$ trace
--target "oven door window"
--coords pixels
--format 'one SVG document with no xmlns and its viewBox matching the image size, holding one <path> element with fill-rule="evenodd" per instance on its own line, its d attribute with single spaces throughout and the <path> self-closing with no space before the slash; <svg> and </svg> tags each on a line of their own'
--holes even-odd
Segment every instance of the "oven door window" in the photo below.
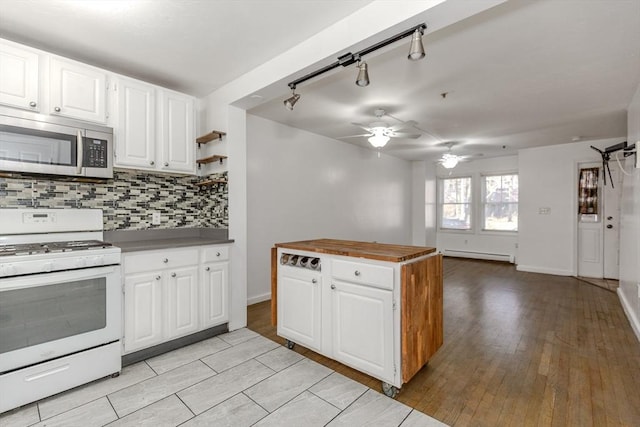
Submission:
<svg viewBox="0 0 640 427">
<path fill-rule="evenodd" d="M 77 136 L 39 130 L 22 128 L 6 125 L 0 125 L 0 160 L 5 160 L 26 163 L 65 166 L 76 166 L 77 162 Z"/>
<path fill-rule="evenodd" d="M 106 278 L 102 277 L 56 284 L 4 291 L 0 293 L 0 354 L 105 328 L 106 324 Z"/>
</svg>

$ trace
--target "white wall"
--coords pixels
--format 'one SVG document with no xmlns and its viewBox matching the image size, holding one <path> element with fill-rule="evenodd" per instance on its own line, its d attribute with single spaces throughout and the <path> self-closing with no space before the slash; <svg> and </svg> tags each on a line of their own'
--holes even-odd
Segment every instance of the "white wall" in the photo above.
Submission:
<svg viewBox="0 0 640 427">
<path fill-rule="evenodd" d="M 411 244 L 411 163 L 406 161 L 384 155 L 378 158 L 376 152 L 307 132 L 248 114 L 247 119 L 247 185 L 248 207 L 248 303 L 253 303 L 270 298 L 270 249 L 275 243 L 320 238 L 331 238 L 403 244 Z"/>
<path fill-rule="evenodd" d="M 437 248 L 441 251 L 451 250 L 506 255 L 516 257 L 517 252 L 516 245 L 518 237 L 517 233 L 507 232 L 485 232 L 480 229 L 481 213 L 475 208 L 472 219 L 473 231 L 459 231 L 437 230 Z M 482 175 L 514 172 L 518 172 L 518 161 L 517 156 L 505 156 L 494 158 L 477 160 L 459 163 L 455 168 L 450 170 L 438 165 L 437 174 L 439 178 L 471 176 L 473 184 L 473 197 L 476 201 L 480 196 L 480 181 Z M 437 212 L 437 203 L 433 203 L 433 209 Z M 433 197 L 437 201 L 437 193 L 433 192 Z M 478 205 L 474 202 L 474 207 Z"/>
<path fill-rule="evenodd" d="M 593 145 L 601 149 L 625 140 L 618 138 L 595 141 L 587 141 L 520 150 L 518 158 L 519 166 L 519 205 L 518 270 L 570 276 L 577 274 L 577 204 L 578 164 L 585 162 L 597 162 L 601 160 L 600 155 L 589 147 Z M 548 214 L 540 214 L 540 208 L 549 208 Z"/>
<path fill-rule="evenodd" d="M 621 205 L 620 244 L 620 286 L 618 291 L 622 304 L 639 340 L 640 338 L 640 299 L 639 295 L 640 289 L 640 169 L 632 169 L 633 156 L 626 160 L 625 171 L 633 172 L 632 176 L 624 176 Z M 636 143 L 636 149 L 640 148 L 640 86 L 639 86 L 628 109 L 628 144 Z"/>
</svg>

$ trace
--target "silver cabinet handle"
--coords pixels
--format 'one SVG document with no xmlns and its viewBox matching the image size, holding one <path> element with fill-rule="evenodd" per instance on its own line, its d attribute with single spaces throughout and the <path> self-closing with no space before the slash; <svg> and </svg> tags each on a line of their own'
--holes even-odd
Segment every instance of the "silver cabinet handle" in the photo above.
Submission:
<svg viewBox="0 0 640 427">
<path fill-rule="evenodd" d="M 318 283 L 317 282 L 317 281 L 315 278 L 310 281 L 314 284 Z"/>
<path fill-rule="evenodd" d="M 216 254 L 216 257 L 220 257 L 221 255 L 220 251 L 219 253 L 218 251 Z"/>
<path fill-rule="evenodd" d="M 167 167 L 169 166 L 169 163 L 168 162 L 164 162 L 164 166 Z"/>
<path fill-rule="evenodd" d="M 171 277 L 176 277 L 177 274 L 174 272 L 172 274 L 171 272 Z"/>
<path fill-rule="evenodd" d="M 34 101 L 31 101 L 29 104 L 30 107 L 35 108 L 37 105 L 38 104 Z"/>
<path fill-rule="evenodd" d="M 206 271 L 210 271 L 210 267 L 206 267 L 205 270 Z"/>
<path fill-rule="evenodd" d="M 55 108 L 54 106 L 54 111 L 56 112 L 60 112 L 61 110 L 61 108 L 56 106 Z"/>
<path fill-rule="evenodd" d="M 149 162 L 151 166 L 154 166 L 155 164 L 155 162 L 153 161 L 151 161 Z"/>
<path fill-rule="evenodd" d="M 331 286 L 332 291 L 333 290 L 337 289 L 336 288 L 336 287 L 333 283 Z"/>
<path fill-rule="evenodd" d="M 361 275 L 360 271 L 357 270 L 354 272 L 355 276 L 359 276 Z"/>
<path fill-rule="evenodd" d="M 155 278 L 156 280 L 160 280 L 161 278 L 160 274 L 159 276 L 158 274 Z"/>
<path fill-rule="evenodd" d="M 164 258 L 163 261 L 163 263 L 168 263 L 168 258 Z"/>
<path fill-rule="evenodd" d="M 83 139 L 82 132 L 81 130 L 77 130 L 77 167 L 76 172 L 78 175 L 82 174 L 83 152 Z"/>
</svg>

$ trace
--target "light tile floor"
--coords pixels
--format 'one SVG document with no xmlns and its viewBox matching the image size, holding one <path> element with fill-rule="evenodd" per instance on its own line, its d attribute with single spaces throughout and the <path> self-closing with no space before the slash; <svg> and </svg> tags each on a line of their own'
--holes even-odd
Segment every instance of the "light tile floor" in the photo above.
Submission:
<svg viewBox="0 0 640 427">
<path fill-rule="evenodd" d="M 242 329 L 200 342 L 124 368 L 118 378 L 102 379 L 0 415 L 0 427 L 46 426 L 85 427 L 96 426 L 234 426 L 372 426 L 433 427 L 446 425 L 337 373 L 247 329 Z"/>
</svg>

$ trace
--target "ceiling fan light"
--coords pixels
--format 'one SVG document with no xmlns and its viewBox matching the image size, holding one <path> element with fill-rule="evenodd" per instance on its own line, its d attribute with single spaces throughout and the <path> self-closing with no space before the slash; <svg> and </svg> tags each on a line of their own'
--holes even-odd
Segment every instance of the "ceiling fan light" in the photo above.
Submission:
<svg viewBox="0 0 640 427">
<path fill-rule="evenodd" d="M 413 33 L 410 46 L 410 50 L 408 55 L 408 59 L 414 61 L 419 60 L 425 57 L 425 52 L 424 47 L 422 41 L 422 32 L 420 29 L 416 29 Z"/>
<path fill-rule="evenodd" d="M 361 87 L 369 86 L 370 82 L 367 69 L 368 68 L 367 63 L 363 61 L 364 62 L 359 62 L 357 66 L 359 71 L 358 72 L 357 78 L 355 84 Z"/>
<path fill-rule="evenodd" d="M 385 146 L 390 139 L 390 138 L 391 137 L 377 133 L 376 134 L 368 138 L 368 140 L 371 145 L 376 148 L 381 148 Z"/>
<path fill-rule="evenodd" d="M 284 100 L 284 106 L 289 110 L 293 110 L 294 106 L 298 101 L 300 99 L 300 95 L 295 93 L 295 88 L 292 93 L 292 96 Z"/>
<path fill-rule="evenodd" d="M 441 160 L 441 164 L 444 168 L 448 169 L 452 169 L 453 168 L 458 164 L 459 160 L 458 156 L 450 154 L 446 153 L 448 154 L 444 154 Z"/>
</svg>

